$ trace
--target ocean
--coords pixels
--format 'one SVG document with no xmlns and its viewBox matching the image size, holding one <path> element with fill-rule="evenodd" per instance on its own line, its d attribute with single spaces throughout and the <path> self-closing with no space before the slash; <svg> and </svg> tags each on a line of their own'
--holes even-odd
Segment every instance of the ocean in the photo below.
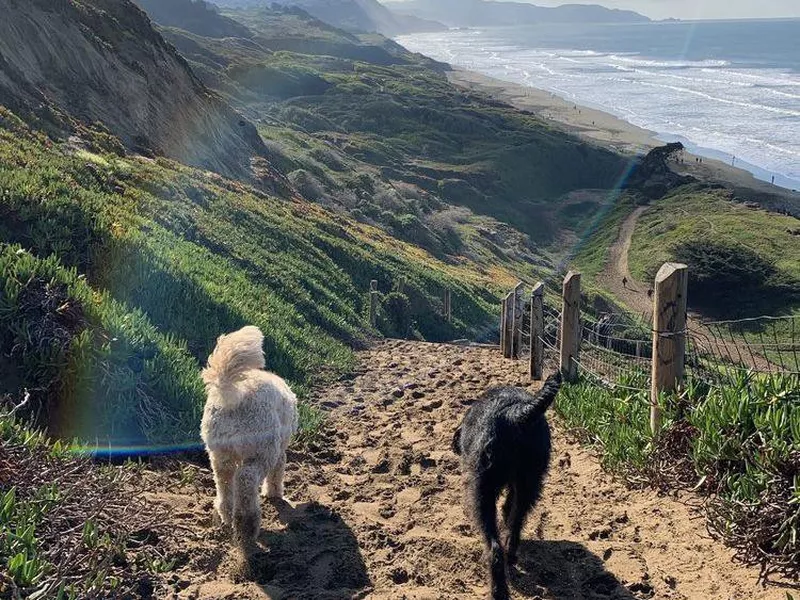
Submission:
<svg viewBox="0 0 800 600">
<path fill-rule="evenodd" d="M 800 189 L 800 19 L 663 22 L 636 24 L 553 24 L 498 28 L 462 29 L 402 36 L 395 40 L 410 50 L 499 79 L 547 90 L 573 102 L 608 112 L 633 124 L 656 133 L 661 141 L 680 141 L 696 154 L 724 160 L 751 171 L 757 177 L 791 189 Z"/>
</svg>

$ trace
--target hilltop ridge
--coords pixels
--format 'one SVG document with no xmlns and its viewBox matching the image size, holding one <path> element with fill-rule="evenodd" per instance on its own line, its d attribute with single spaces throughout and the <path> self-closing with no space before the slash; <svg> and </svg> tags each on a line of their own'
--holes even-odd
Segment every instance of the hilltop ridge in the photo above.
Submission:
<svg viewBox="0 0 800 600">
<path fill-rule="evenodd" d="M 385 6 L 398 13 L 439 21 L 450 27 L 466 27 L 528 25 L 543 23 L 625 23 L 650 22 L 649 18 L 634 11 L 617 9 L 610 9 L 600 5 L 566 4 L 555 7 L 543 7 L 524 2 L 511 2 L 491 0 L 407 0 L 386 2 Z"/>
<path fill-rule="evenodd" d="M 276 0 L 272 5 L 300 8 L 320 20 L 347 31 L 364 33 L 375 32 L 390 36 L 408 33 L 443 30 L 447 28 L 437 21 L 391 10 L 377 0 Z M 216 0 L 216 4 L 228 8 L 243 8 L 264 7 L 268 4 L 259 0 Z"/>
<path fill-rule="evenodd" d="M 234 20 L 220 14 L 218 5 L 202 0 L 182 0 L 167 2 L 160 0 L 135 0 L 133 1 L 155 21 L 166 27 L 179 27 L 196 34 L 214 38 L 233 37 L 249 38 L 253 35 L 246 27 Z"/>
</svg>

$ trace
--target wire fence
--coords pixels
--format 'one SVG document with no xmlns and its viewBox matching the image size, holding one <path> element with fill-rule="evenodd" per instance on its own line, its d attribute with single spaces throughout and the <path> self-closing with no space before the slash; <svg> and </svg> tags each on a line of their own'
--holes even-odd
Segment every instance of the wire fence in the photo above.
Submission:
<svg viewBox="0 0 800 600">
<path fill-rule="evenodd" d="M 651 368 L 652 342 L 651 326 L 623 313 L 606 313 L 596 317 L 582 312 L 581 319 L 581 337 L 579 357 L 575 359 L 581 372 L 606 385 L 636 391 L 649 389 L 649 380 Z"/>
<path fill-rule="evenodd" d="M 800 315 L 778 317 L 764 316 L 735 320 L 708 322 L 690 322 L 687 349 L 687 371 L 715 385 L 747 373 L 755 373 L 780 375 L 800 374 Z"/>
<path fill-rule="evenodd" d="M 685 345 L 684 372 L 711 385 L 722 386 L 727 382 L 749 373 L 780 375 L 800 374 L 800 315 L 768 316 L 722 321 L 703 321 L 689 316 L 685 330 L 661 335 L 682 336 Z M 581 373 L 607 386 L 643 392 L 651 389 L 653 352 L 653 323 L 646 317 L 622 312 L 594 313 L 583 311 L 580 318 L 580 354 L 573 358 Z M 543 304 L 543 329 L 540 336 L 545 362 L 558 361 L 562 315 L 554 306 Z M 526 298 L 521 320 L 517 358 L 530 358 L 532 329 L 532 303 Z"/>
</svg>

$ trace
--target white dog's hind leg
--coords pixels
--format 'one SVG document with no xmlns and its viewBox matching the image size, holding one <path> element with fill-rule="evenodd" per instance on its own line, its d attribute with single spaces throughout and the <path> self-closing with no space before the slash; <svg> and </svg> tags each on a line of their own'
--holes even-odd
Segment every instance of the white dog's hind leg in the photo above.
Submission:
<svg viewBox="0 0 800 600">
<path fill-rule="evenodd" d="M 284 448 L 273 469 L 269 471 L 262 487 L 262 495 L 272 499 L 282 499 L 284 494 L 284 480 L 286 460 L 286 452 Z"/>
<path fill-rule="evenodd" d="M 261 517 L 261 509 L 258 492 L 258 486 L 264 478 L 264 456 L 251 456 L 246 459 L 236 474 L 236 481 L 235 485 L 236 497 L 233 516 L 235 533 L 240 542 L 247 543 L 254 542 L 260 529 Z"/>
<path fill-rule="evenodd" d="M 228 453 L 209 450 L 209 454 L 211 465 L 214 475 L 217 495 L 214 504 L 216 510 L 223 524 L 229 524 L 232 518 L 233 500 L 233 482 L 236 466 L 235 457 Z"/>
</svg>

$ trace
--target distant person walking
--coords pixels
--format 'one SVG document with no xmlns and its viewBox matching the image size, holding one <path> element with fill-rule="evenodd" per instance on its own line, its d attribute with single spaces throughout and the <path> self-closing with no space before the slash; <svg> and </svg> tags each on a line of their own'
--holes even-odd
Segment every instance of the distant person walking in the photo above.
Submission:
<svg viewBox="0 0 800 600">
<path fill-rule="evenodd" d="M 628 281 L 626 277 L 623 277 L 622 281 L 623 285 L 623 288 L 627 289 L 627 285 Z"/>
<path fill-rule="evenodd" d="M 773 174 L 771 178 L 771 182 L 774 186 L 775 179 L 775 177 Z"/>
</svg>

